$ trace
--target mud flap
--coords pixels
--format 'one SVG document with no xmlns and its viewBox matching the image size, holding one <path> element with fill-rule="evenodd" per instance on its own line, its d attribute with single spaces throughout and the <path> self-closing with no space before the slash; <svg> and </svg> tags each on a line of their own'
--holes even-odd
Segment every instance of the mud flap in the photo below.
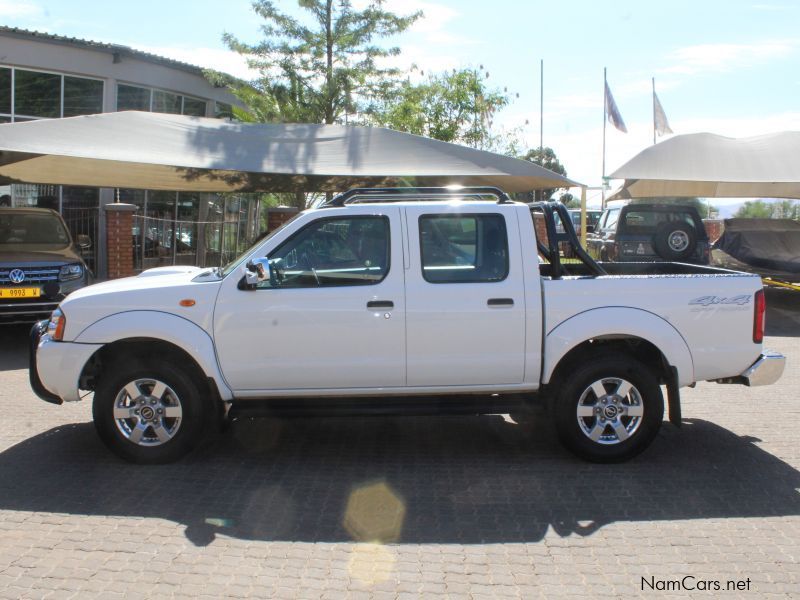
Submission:
<svg viewBox="0 0 800 600">
<path fill-rule="evenodd" d="M 669 415 L 669 421 L 677 427 L 681 427 L 682 418 L 680 402 L 680 393 L 678 383 L 678 372 L 675 366 L 669 366 L 669 376 L 666 384 L 668 401 Z"/>
</svg>

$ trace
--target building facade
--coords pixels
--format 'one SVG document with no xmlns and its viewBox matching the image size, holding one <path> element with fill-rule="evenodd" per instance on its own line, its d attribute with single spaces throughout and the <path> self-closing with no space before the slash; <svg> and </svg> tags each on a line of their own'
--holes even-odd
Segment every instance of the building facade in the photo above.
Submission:
<svg viewBox="0 0 800 600">
<path fill-rule="evenodd" d="M 210 84 L 199 67 L 138 51 L 132 48 L 0 26 L 0 124 L 46 118 L 60 118 L 123 110 L 136 110 L 221 118 L 229 117 L 236 100 L 227 90 Z M 35 206 L 55 209 L 63 215 L 73 234 L 88 234 L 94 243 L 85 258 L 98 277 L 104 278 L 107 268 L 104 250 L 105 228 L 103 205 L 118 200 L 140 207 L 134 219 L 132 251 L 136 270 L 168 264 L 216 265 L 226 262 L 266 227 L 259 194 L 226 195 L 25 184 L 0 186 L 0 206 Z"/>
</svg>

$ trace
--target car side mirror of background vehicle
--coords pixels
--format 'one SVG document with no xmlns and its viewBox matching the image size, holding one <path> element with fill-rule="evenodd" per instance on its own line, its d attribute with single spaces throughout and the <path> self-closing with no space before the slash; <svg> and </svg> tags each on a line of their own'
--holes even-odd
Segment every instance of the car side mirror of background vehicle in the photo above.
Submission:
<svg viewBox="0 0 800 600">
<path fill-rule="evenodd" d="M 77 234 L 77 244 L 81 250 L 87 251 L 92 247 L 92 243 L 91 239 L 88 235 L 84 234 Z"/>
</svg>

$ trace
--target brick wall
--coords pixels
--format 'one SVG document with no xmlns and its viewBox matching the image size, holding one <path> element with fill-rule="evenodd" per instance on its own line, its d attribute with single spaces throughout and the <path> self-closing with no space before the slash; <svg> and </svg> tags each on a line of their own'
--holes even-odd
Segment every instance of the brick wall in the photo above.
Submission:
<svg viewBox="0 0 800 600">
<path fill-rule="evenodd" d="M 546 246 L 548 245 L 548 238 L 544 215 L 540 213 L 533 213 L 535 230 L 537 238 L 537 240 Z"/>
<path fill-rule="evenodd" d="M 720 219 L 704 219 L 703 221 L 709 240 L 712 244 L 720 238 L 723 232 L 724 228 L 724 221 Z"/>
<path fill-rule="evenodd" d="M 107 273 L 109 279 L 113 279 L 131 276 L 134 274 L 133 265 L 133 247 L 132 224 L 133 214 L 138 208 L 132 204 L 112 203 L 104 206 L 106 217 L 106 239 Z"/>
<path fill-rule="evenodd" d="M 267 214 L 267 232 L 272 232 L 286 222 L 296 215 L 300 211 L 296 208 L 290 207 L 277 207 L 268 209 Z"/>
</svg>

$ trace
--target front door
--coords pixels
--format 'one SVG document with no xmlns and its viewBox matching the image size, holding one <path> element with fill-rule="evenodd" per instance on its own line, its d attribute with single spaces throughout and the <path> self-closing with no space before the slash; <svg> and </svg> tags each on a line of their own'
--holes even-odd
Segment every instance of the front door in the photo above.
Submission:
<svg viewBox="0 0 800 600">
<path fill-rule="evenodd" d="M 271 277 L 253 290 L 239 290 L 240 273 L 234 271 L 223 283 L 215 309 L 214 330 L 219 358 L 224 376 L 235 391 L 242 392 L 293 390 L 322 390 L 404 386 L 405 382 L 405 306 L 403 256 L 399 208 L 392 207 L 349 207 L 345 209 L 327 209 L 309 213 L 309 218 L 298 220 L 293 233 L 269 251 Z"/>
</svg>

